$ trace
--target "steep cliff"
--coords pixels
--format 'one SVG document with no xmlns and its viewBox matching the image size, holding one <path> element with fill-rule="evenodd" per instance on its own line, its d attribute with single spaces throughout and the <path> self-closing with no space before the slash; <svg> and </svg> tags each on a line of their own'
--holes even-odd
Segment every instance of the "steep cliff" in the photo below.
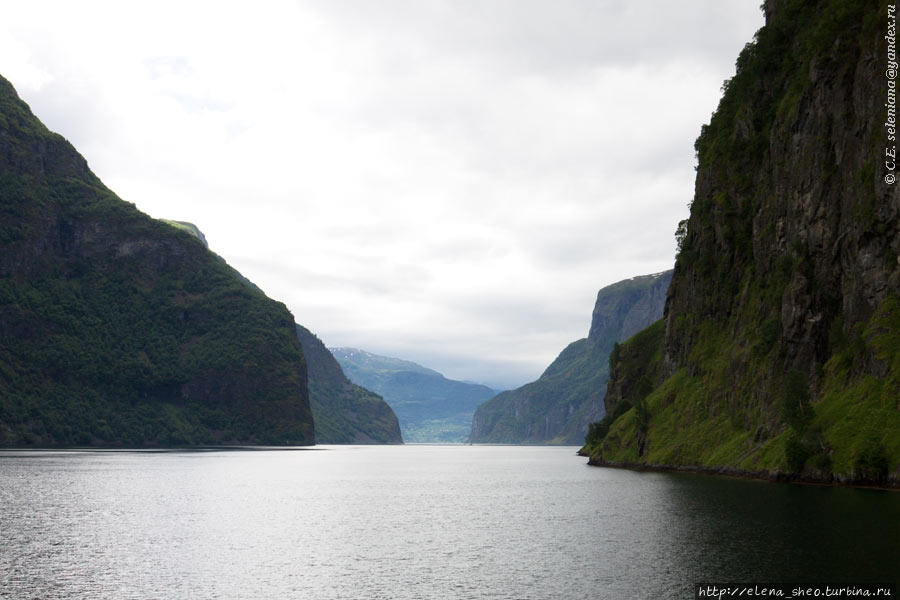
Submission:
<svg viewBox="0 0 900 600">
<path fill-rule="evenodd" d="M 36 119 L 5 79 L 0 78 L 0 375 L 0 445 L 178 445 L 226 443 L 311 444 L 316 440 L 307 395 L 306 368 L 292 317 L 285 307 L 245 284 L 240 275 L 207 249 L 198 237 L 151 218 L 114 196 L 89 169 L 87 163 L 61 136 L 51 133 Z"/>
<path fill-rule="evenodd" d="M 667 290 L 673 271 L 658 274 L 637 277 L 605 287 L 598 292 L 588 338 L 574 342 L 564 349 L 538 380 L 516 389 L 501 393 L 478 407 L 474 416 L 470 441 L 481 443 L 583 444 L 589 424 L 605 415 L 603 399 L 609 374 L 608 367 L 609 356 L 616 343 L 624 340 L 661 318 Z"/>
<path fill-rule="evenodd" d="M 900 475 L 900 196 L 884 157 L 895 145 L 887 120 L 886 102 L 893 102 L 894 80 L 886 79 L 889 40 L 895 33 L 886 2 L 859 0 L 812 2 L 769 0 L 764 4 L 766 24 L 738 57 L 736 76 L 725 84 L 723 99 L 696 142 L 699 163 L 690 219 L 679 227 L 681 245 L 666 305 L 664 335 L 657 335 L 657 348 L 629 349 L 630 360 L 621 364 L 606 400 L 608 410 L 622 415 L 605 430 L 598 426 L 585 450 L 596 464 L 636 464 L 750 472 L 766 476 L 823 480 L 897 482 Z M 653 379 L 651 386 L 634 384 L 638 378 Z"/>
<path fill-rule="evenodd" d="M 378 395 L 351 382 L 345 375 L 336 359 L 320 340 L 306 328 L 298 325 L 297 330 L 307 364 L 310 404 L 315 421 L 317 442 L 327 444 L 401 444 L 402 440 L 398 419 L 391 407 Z"/>
<path fill-rule="evenodd" d="M 332 352 L 351 381 L 381 394 L 398 416 L 404 441 L 418 443 L 463 442 L 467 439 L 471 426 L 473 412 L 480 403 L 494 395 L 495 391 L 483 385 L 448 379 L 438 372 L 413 362 L 374 354 L 353 348 L 333 348 Z"/>
</svg>

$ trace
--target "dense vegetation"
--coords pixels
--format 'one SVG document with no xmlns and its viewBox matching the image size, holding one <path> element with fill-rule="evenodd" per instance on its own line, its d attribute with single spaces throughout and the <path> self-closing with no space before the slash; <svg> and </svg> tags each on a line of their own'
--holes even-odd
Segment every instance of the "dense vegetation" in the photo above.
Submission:
<svg viewBox="0 0 900 600">
<path fill-rule="evenodd" d="M 377 394 L 350 382 L 331 353 L 317 337 L 304 327 L 297 325 L 297 331 L 307 363 L 310 403 L 315 421 L 317 442 L 327 444 L 362 444 L 381 443 L 390 444 L 403 443 L 397 417 L 387 403 Z"/>
<path fill-rule="evenodd" d="M 719 107 L 697 141 L 698 177 L 689 220 L 678 227 L 680 247 L 667 310 L 664 337 L 639 352 L 631 340 L 619 352 L 642 358 L 622 368 L 615 387 L 633 390 L 605 400 L 619 417 L 595 428 L 584 451 L 597 463 L 683 466 L 820 480 L 895 483 L 900 479 L 900 224 L 898 189 L 884 184 L 883 71 L 886 3 L 873 0 L 810 1 L 766 1 L 767 24 L 738 57 L 736 76 L 726 83 Z M 655 379 L 649 388 L 634 381 L 644 373 Z"/>
<path fill-rule="evenodd" d="M 612 374 L 606 395 L 610 399 L 611 409 L 602 420 L 590 424 L 585 440 L 586 446 L 591 447 L 601 442 L 606 436 L 611 425 L 620 417 L 634 407 L 636 425 L 636 436 L 645 436 L 648 423 L 649 410 L 647 404 L 647 397 L 652 391 L 662 369 L 662 355 L 664 336 L 664 322 L 660 320 L 638 333 L 622 344 L 616 344 L 609 356 L 609 365 L 608 372 Z M 637 440 L 639 448 L 641 440 Z"/>
<path fill-rule="evenodd" d="M 115 196 L 90 171 L 84 159 L 61 137 L 50 132 L 34 117 L 6 80 L 0 78 L 0 317 L 0 445 L 181 445 L 223 443 L 314 444 L 313 425 L 307 398 L 305 365 L 290 312 L 252 287 L 193 235 L 150 218 Z"/>
<path fill-rule="evenodd" d="M 798 474 L 810 478 L 886 482 L 897 465 L 900 449 L 900 301 L 895 298 L 886 301 L 867 326 L 859 330 L 853 341 L 824 364 L 819 398 L 812 397 L 807 376 L 796 368 L 785 372 L 774 404 L 757 406 L 755 414 L 718 401 L 725 395 L 721 384 L 729 367 L 730 341 L 725 335 L 697 347 L 698 364 L 711 370 L 692 376 L 685 366 L 657 387 L 646 388 L 646 382 L 659 372 L 664 339 L 655 331 L 653 344 L 639 345 L 636 337 L 622 345 L 623 360 L 618 383 L 632 386 L 613 407 L 607 419 L 592 425 L 582 453 L 596 457 L 599 462 L 658 465 L 690 465 L 717 470 L 769 473 Z M 857 371 L 860 356 L 872 356 L 885 367 L 879 374 Z M 774 435 L 767 433 L 766 426 L 777 430 Z"/>
<path fill-rule="evenodd" d="M 473 414 L 477 405 L 494 395 L 495 391 L 485 386 L 447 379 L 442 374 L 412 362 L 373 354 L 353 348 L 334 348 L 333 353 L 350 380 L 380 394 L 395 412 L 400 422 L 403 440 L 407 442 L 457 443 L 466 441 L 470 432 Z"/>
<path fill-rule="evenodd" d="M 473 422 L 471 441 L 498 443 L 576 444 L 583 442 L 590 423 L 605 415 L 603 400 L 609 375 L 609 356 L 616 344 L 662 316 L 665 294 L 672 272 L 668 271 L 661 274 L 635 277 L 605 287 L 598 292 L 588 338 L 576 341 L 565 348 L 538 380 L 516 389 L 501 393 L 478 407 Z"/>
</svg>

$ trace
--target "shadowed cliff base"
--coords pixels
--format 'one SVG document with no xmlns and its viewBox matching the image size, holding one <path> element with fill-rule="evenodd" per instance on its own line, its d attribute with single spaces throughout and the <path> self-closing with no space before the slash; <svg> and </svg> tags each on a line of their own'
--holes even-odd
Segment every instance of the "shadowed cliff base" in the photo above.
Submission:
<svg viewBox="0 0 900 600">
<path fill-rule="evenodd" d="M 883 482 L 868 480 L 838 479 L 831 474 L 824 474 L 820 477 L 810 474 L 802 474 L 793 473 L 749 471 L 727 467 L 706 467 L 686 465 L 658 465 L 646 463 L 608 462 L 599 457 L 586 454 L 583 450 L 579 450 L 578 455 L 589 457 L 588 464 L 592 466 L 621 469 L 636 471 L 689 473 L 756 480 L 768 482 L 791 483 L 810 485 L 837 486 L 847 486 L 895 491 L 900 491 L 900 482 L 896 481 Z"/>
</svg>

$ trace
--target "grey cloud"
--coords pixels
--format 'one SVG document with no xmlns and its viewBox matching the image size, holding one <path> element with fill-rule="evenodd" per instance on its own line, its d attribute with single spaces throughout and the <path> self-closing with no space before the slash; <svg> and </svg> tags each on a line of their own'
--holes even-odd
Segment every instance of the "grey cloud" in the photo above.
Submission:
<svg viewBox="0 0 900 600">
<path fill-rule="evenodd" d="M 668 198 L 652 198 L 641 202 L 631 201 L 626 212 L 621 209 L 604 213 L 596 213 L 592 216 L 549 225 L 537 224 L 533 225 L 527 239 L 528 243 L 526 248 L 532 260 L 543 268 L 557 271 L 580 270 L 586 265 L 625 260 L 648 260 L 664 258 L 673 246 L 674 230 L 678 219 L 673 215 L 670 224 L 657 218 L 660 212 L 669 212 L 675 207 L 667 208 Z M 615 203 L 620 207 L 627 202 L 625 194 Z M 592 214 L 588 207 L 582 207 L 580 212 L 585 215 Z M 552 212 L 553 206 L 547 206 L 548 212 Z"/>
<path fill-rule="evenodd" d="M 328 226 L 321 230 L 324 237 L 337 239 L 352 245 L 356 248 L 383 243 L 403 238 L 409 228 L 401 222 L 380 219 L 369 223 Z"/>
<path fill-rule="evenodd" d="M 108 115 L 111 107 L 105 105 L 104 99 L 93 94 L 92 86 L 88 83 L 76 80 L 65 75 L 57 75 L 52 81 L 37 91 L 28 93 L 20 90 L 20 94 L 40 120 L 52 131 L 64 131 L 67 139 L 82 153 L 105 137 L 109 124 Z"/>
<path fill-rule="evenodd" d="M 415 55 L 424 56 L 436 50 L 463 56 L 470 55 L 501 61 L 520 70 L 558 75 L 574 70 L 612 64 L 626 66 L 645 61 L 660 62 L 681 58 L 697 61 L 717 60 L 719 55 L 733 56 L 736 31 L 741 31 L 747 19 L 759 19 L 758 4 L 701 0 L 686 2 L 634 2 L 627 0 L 573 0 L 565 2 L 547 2 L 543 0 L 396 0 L 373 2 L 366 0 L 313 0 L 309 3 L 322 14 L 354 27 L 362 36 L 391 36 Z"/>
<path fill-rule="evenodd" d="M 586 335 L 590 322 L 591 306 L 582 306 L 580 311 L 560 310 L 561 306 L 571 304 L 571 298 L 555 297 L 551 289 L 528 290 L 526 284 L 522 293 L 495 293 L 489 297 L 475 296 L 468 294 L 455 295 L 449 313 L 460 329 L 464 329 L 470 338 L 488 334 L 495 339 L 509 336 L 508 342 L 515 344 L 515 338 L 524 339 L 530 336 L 540 336 L 554 330 L 569 331 L 578 331 L 583 329 Z"/>
<path fill-rule="evenodd" d="M 253 281 L 255 276 L 260 280 L 278 280 L 283 287 L 299 290 L 314 290 L 321 292 L 340 290 L 357 292 L 361 297 L 411 297 L 417 295 L 422 283 L 428 281 L 432 276 L 430 272 L 420 264 L 410 262 L 389 267 L 365 268 L 365 261 L 372 260 L 364 256 L 359 256 L 360 268 L 353 273 L 324 272 L 295 267 L 285 260 L 276 258 L 262 259 L 243 257 L 235 259 L 232 264 L 239 265 L 243 274 Z"/>
<path fill-rule="evenodd" d="M 429 244 L 420 258 L 425 262 L 439 261 L 444 262 L 470 262 L 481 261 L 487 257 L 496 258 L 508 255 L 510 250 L 495 239 L 488 237 L 476 237 L 464 232 L 459 232 L 458 236 L 448 241 L 437 241 Z"/>
</svg>

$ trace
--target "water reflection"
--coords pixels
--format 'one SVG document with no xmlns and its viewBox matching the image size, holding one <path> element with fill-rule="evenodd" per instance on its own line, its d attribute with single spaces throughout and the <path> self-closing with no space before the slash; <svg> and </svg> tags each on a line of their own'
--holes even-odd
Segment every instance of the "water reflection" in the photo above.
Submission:
<svg viewBox="0 0 900 600">
<path fill-rule="evenodd" d="M 889 491 L 781 484 L 684 474 L 656 475 L 668 481 L 656 487 L 664 491 L 672 545 L 681 543 L 683 550 L 677 553 L 679 568 L 696 581 L 818 581 L 822 582 L 859 581 L 890 581 L 897 573 L 893 565 L 900 565 L 900 494 Z"/>
<path fill-rule="evenodd" d="M 299 598 L 315 600 L 346 598 L 535 599 L 692 598 L 693 582 L 889 580 L 900 562 L 900 494 L 867 490 L 805 487 L 690 475 L 643 473 L 588 467 L 572 448 L 422 446 L 414 447 L 334 447 L 318 452 L 106 452 L 0 453 L 0 598 Z"/>
</svg>

